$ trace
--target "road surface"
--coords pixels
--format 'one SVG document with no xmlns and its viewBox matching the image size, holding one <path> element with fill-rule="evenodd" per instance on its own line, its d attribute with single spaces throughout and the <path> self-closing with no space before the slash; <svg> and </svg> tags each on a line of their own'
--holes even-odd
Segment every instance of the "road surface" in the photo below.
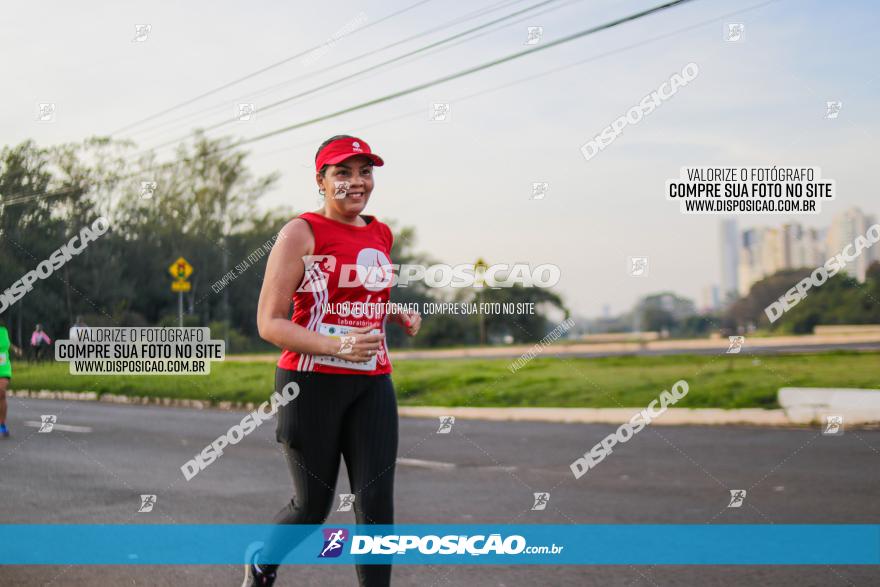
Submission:
<svg viewBox="0 0 880 587">
<path fill-rule="evenodd" d="M 438 420 L 402 418 L 396 489 L 397 521 L 411 523 L 879 523 L 880 515 L 880 430 L 846 430 L 843 436 L 822 436 L 818 430 L 735 427 L 648 427 L 582 478 L 575 480 L 568 464 L 613 430 L 612 425 L 517 422 L 456 421 L 451 434 L 437 434 Z M 4 523 L 266 523 L 291 496 L 290 480 L 268 422 L 187 483 L 179 466 L 242 418 L 241 412 L 15 398 L 10 403 L 11 438 L 0 441 L 0 520 Z M 525 586 L 530 585 L 710 586 L 715 585 L 880 585 L 880 568 L 851 566 L 785 567 L 582 567 L 398 566 L 394 568 L 393 585 L 423 587 L 457 585 Z M 238 566 L 0 567 L 0 585 L 240 585 L 241 574 Z M 355 585 L 354 568 L 339 566 L 282 568 L 277 585 Z M 41 414 L 57 415 L 57 428 L 48 434 L 36 432 Z M 727 508 L 730 488 L 748 490 L 743 508 Z M 158 495 L 154 512 L 137 514 L 141 493 Z M 546 511 L 531 511 L 535 491 L 551 492 Z M 354 523 L 353 512 L 333 512 L 327 523 Z M 336 493 L 347 492 L 348 484 L 343 466 Z"/>
</svg>

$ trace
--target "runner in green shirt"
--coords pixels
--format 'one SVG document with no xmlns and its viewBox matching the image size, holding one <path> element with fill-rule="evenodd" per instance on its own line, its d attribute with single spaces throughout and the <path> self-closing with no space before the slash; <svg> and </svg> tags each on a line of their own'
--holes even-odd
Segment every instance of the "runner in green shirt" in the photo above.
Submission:
<svg viewBox="0 0 880 587">
<path fill-rule="evenodd" d="M 11 345 L 7 329 L 0 324 L 0 436 L 5 437 L 9 437 L 9 433 L 6 423 L 7 407 L 6 394 L 12 374 L 11 356 L 10 349 Z"/>
</svg>

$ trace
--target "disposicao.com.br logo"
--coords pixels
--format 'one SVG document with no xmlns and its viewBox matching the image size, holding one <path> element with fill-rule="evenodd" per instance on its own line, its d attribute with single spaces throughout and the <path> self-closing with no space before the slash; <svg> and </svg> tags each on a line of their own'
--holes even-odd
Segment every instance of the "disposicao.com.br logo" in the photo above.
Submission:
<svg viewBox="0 0 880 587">
<path fill-rule="evenodd" d="M 487 535 L 413 535 L 351 535 L 350 555 L 404 555 L 411 551 L 415 554 L 428 555 L 469 555 L 473 556 L 488 555 L 549 554 L 560 554 L 564 547 L 555 544 L 548 546 L 528 546 L 525 537 L 515 534 L 504 537 L 497 532 Z M 337 557 L 342 554 L 344 545 L 348 537 L 348 532 L 341 528 L 323 529 L 324 543 L 318 558 Z"/>
<path fill-rule="evenodd" d="M 334 558 L 338 557 L 342 554 L 344 544 L 349 535 L 348 530 L 340 528 L 326 528 L 322 529 L 324 536 L 324 541 L 322 549 L 318 556 L 320 558 Z"/>
</svg>

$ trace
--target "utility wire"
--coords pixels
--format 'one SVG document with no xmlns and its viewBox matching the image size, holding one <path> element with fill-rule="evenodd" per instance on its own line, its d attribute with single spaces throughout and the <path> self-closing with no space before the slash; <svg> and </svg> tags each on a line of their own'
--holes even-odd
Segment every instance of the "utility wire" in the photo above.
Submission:
<svg viewBox="0 0 880 587">
<path fill-rule="evenodd" d="M 781 0 L 766 0 L 765 2 L 692 24 L 685 27 L 611 50 L 596 54 L 581 60 L 547 70 L 475 92 L 453 98 L 453 102 L 458 103 L 466 101 L 557 73 L 652 43 L 679 35 L 726 19 L 730 17 L 774 3 Z M 372 128 L 414 116 L 426 114 L 424 107 L 357 127 L 361 130 Z M 292 146 L 288 146 L 255 155 L 252 159 L 259 159 L 283 152 L 305 148 L 317 144 L 324 139 L 316 137 Z"/>
<path fill-rule="evenodd" d="M 558 0 L 542 0 L 542 1 L 512 13 L 427 45 L 404 54 L 387 60 L 367 69 L 355 73 L 320 85 L 294 95 L 279 100 L 261 108 L 260 113 L 273 109 L 297 99 L 349 80 L 406 58 L 453 41 L 463 36 L 515 17 L 545 5 L 560 1 Z M 151 147 L 147 150 L 159 149 L 169 145 L 176 144 L 187 139 L 190 135 L 184 135 Z M 216 123 L 202 130 L 206 132 L 237 122 L 234 118 Z M 690 0 L 677 0 L 674 4 Z"/>
<path fill-rule="evenodd" d="M 466 21 L 474 19 L 499 9 L 522 2 L 523 0 L 503 0 L 490 6 L 471 12 L 445 23 L 363 54 L 343 62 L 336 62 L 325 69 L 332 70 L 338 67 L 349 64 L 428 35 Z M 188 119 L 195 117 L 202 118 L 210 115 L 220 109 L 229 107 L 230 101 L 215 104 L 203 111 L 188 114 L 160 123 L 148 128 L 136 131 L 136 133 L 148 133 L 173 124 L 177 124 Z M 237 97 L 235 100 L 243 100 L 269 93 L 291 84 L 320 74 L 322 71 L 313 71 Z"/>
<path fill-rule="evenodd" d="M 314 118 L 265 133 L 233 143 L 220 150 L 226 150 L 253 143 L 322 121 L 398 98 L 478 72 L 537 52 L 546 50 L 613 27 L 692 1 L 693 0 L 675 0 L 578 32 L 540 46 L 525 50 L 452 74 L 427 82 L 353 106 L 325 115 Z"/>
<path fill-rule="evenodd" d="M 322 121 L 377 104 L 388 101 L 483 70 L 541 51 L 605 30 L 660 12 L 693 0 L 674 0 L 665 3 L 567 36 L 546 44 L 522 51 L 446 76 L 329 114 L 284 127 L 230 144 L 212 151 L 213 154 L 253 143 Z M 62 188 L 48 192 L 20 197 L 1 203 L 5 206 L 20 204 L 44 197 L 51 197 L 70 192 L 70 188 Z M 141 171 L 119 178 L 119 180 L 129 179 L 142 175 Z M 168 162 L 158 166 L 158 168 L 173 166 L 178 162 Z"/>
<path fill-rule="evenodd" d="M 146 122 L 150 121 L 216 93 L 262 74 L 305 55 L 321 47 L 322 43 L 260 69 L 187 100 L 113 131 L 110 136 L 117 134 Z M 421 0 L 413 4 L 368 24 L 334 38 L 339 39 L 349 37 L 402 14 L 434 0 Z"/>
</svg>

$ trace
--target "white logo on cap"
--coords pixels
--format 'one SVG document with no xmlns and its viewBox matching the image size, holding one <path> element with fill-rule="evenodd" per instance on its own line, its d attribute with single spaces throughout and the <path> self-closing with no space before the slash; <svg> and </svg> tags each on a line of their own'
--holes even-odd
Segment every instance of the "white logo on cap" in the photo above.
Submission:
<svg viewBox="0 0 880 587">
<path fill-rule="evenodd" d="M 352 143 L 352 146 L 353 150 L 358 151 L 362 151 L 362 149 L 359 142 L 356 141 Z"/>
</svg>

